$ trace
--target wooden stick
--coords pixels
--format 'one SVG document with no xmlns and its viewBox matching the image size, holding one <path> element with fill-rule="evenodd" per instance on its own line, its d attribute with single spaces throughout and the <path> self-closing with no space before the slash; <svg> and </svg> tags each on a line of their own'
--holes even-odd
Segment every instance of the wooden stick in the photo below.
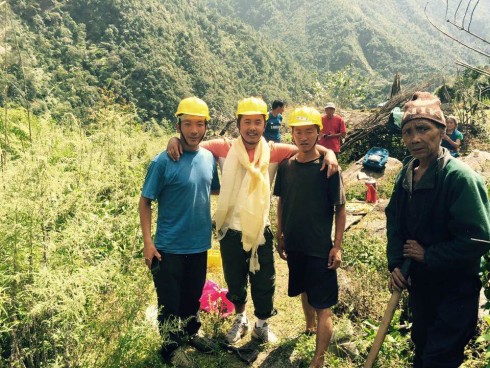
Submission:
<svg viewBox="0 0 490 368">
<path fill-rule="evenodd" d="M 379 327 L 374 341 L 366 361 L 364 368 L 372 368 L 386 336 L 389 327 L 395 311 L 398 305 L 401 296 L 401 292 L 394 289 L 387 306 L 385 313 L 384 313 L 380 327 Z"/>
</svg>

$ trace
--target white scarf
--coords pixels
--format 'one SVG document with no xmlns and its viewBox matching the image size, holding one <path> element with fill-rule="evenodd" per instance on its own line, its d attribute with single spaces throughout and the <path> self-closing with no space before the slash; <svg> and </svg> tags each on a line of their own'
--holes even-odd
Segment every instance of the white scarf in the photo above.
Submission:
<svg viewBox="0 0 490 368">
<path fill-rule="evenodd" d="M 217 231 L 227 231 L 231 215 L 237 209 L 239 216 L 241 228 L 242 236 L 243 250 L 251 251 L 250 272 L 260 271 L 257 252 L 258 246 L 265 243 L 264 230 L 268 220 L 270 204 L 270 185 L 268 168 L 270 160 L 270 148 L 264 138 L 260 140 L 255 149 L 253 162 L 249 162 L 249 156 L 241 137 L 238 137 L 232 145 L 223 166 L 221 187 L 215 217 Z"/>
</svg>

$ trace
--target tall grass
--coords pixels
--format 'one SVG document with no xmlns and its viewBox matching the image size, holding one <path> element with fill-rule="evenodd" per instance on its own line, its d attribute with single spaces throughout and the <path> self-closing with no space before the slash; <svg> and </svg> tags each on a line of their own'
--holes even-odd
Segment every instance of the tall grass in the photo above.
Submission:
<svg viewBox="0 0 490 368">
<path fill-rule="evenodd" d="M 157 333 L 144 318 L 144 310 L 153 296 L 152 284 L 140 257 L 141 242 L 136 207 L 139 191 L 148 162 L 161 147 L 161 134 L 156 127 L 153 134 L 145 133 L 141 126 L 133 124 L 134 116 L 124 110 L 117 111 L 112 108 L 103 108 L 95 113 L 97 124 L 82 126 L 75 120 L 56 125 L 48 115 L 34 120 L 32 145 L 26 140 L 28 129 L 25 111 L 12 109 L 8 115 L 13 117 L 9 124 L 9 150 L 6 163 L 1 174 L 0 199 L 0 365 L 17 367 L 64 366 L 135 366 L 131 362 L 141 362 L 146 354 L 151 360 L 159 340 Z"/>
</svg>

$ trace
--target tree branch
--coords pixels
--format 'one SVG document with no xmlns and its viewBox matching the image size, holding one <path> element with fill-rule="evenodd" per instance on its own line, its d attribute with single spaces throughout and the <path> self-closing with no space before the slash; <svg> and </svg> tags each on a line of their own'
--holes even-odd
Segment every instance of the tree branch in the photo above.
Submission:
<svg viewBox="0 0 490 368">
<path fill-rule="evenodd" d="M 490 72 L 488 72 L 484 70 L 473 66 L 462 61 L 458 60 L 455 63 L 460 66 L 462 66 L 468 69 L 470 69 L 479 73 L 486 76 L 490 77 Z"/>
<path fill-rule="evenodd" d="M 424 12 L 429 23 L 440 32 L 447 37 L 467 48 L 472 50 L 486 57 L 490 58 L 490 54 L 475 48 L 464 43 L 444 31 L 434 24 L 430 19 L 427 13 L 427 7 L 429 3 L 428 1 L 424 9 Z"/>
<path fill-rule="evenodd" d="M 459 29 L 460 30 L 462 30 L 474 37 L 488 44 L 490 44 L 490 42 L 478 35 L 473 33 L 467 29 L 463 28 L 460 26 L 454 23 L 448 19 L 446 21 L 450 24 Z"/>
<path fill-rule="evenodd" d="M 472 22 L 474 11 L 475 13 L 476 7 L 477 7 L 480 0 L 477 0 L 477 1 L 473 9 L 471 14 L 470 19 L 468 26 L 468 32 L 472 33 L 470 31 L 470 29 L 469 31 Z"/>
</svg>

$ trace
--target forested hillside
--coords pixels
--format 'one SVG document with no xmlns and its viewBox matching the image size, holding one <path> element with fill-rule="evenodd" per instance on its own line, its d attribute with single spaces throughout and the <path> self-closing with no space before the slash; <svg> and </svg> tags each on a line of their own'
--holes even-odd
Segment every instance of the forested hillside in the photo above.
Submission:
<svg viewBox="0 0 490 368">
<path fill-rule="evenodd" d="M 231 115 L 237 99 L 250 95 L 262 95 L 269 103 L 277 97 L 296 103 L 330 98 L 325 73 L 343 70 L 357 71 L 371 90 L 363 93 L 372 97 L 367 105 L 383 100 L 394 72 L 402 73 L 404 83 L 420 81 L 435 73 L 454 71 L 454 60 L 462 51 L 429 25 L 423 13 L 424 2 L 407 0 L 369 2 L 336 0 L 327 3 L 320 1 L 193 0 L 184 2 L 176 0 L 72 0 L 7 0 L 7 10 L 0 12 L 0 19 L 6 27 L 0 38 L 0 54 L 6 62 L 1 82 L 8 82 L 7 94 L 0 95 L 0 104 L 11 101 L 31 107 L 34 113 L 49 111 L 58 120 L 73 115 L 84 120 L 91 119 L 91 109 L 101 102 L 102 97 L 108 97 L 135 110 L 142 121 L 170 119 L 179 99 L 194 94 L 208 101 L 213 111 Z M 474 16 L 475 27 L 485 31 L 484 17 L 488 9 L 481 5 L 482 13 Z M 434 16 L 439 19 L 445 2 L 438 2 Z M 353 88 L 360 84 L 361 77 L 352 82 Z M 318 96 L 318 85 L 324 89 Z"/>
<path fill-rule="evenodd" d="M 19 98 L 23 93 L 24 77 L 26 82 L 27 98 L 35 112 L 48 109 L 61 117 L 70 112 L 85 118 L 89 117 L 89 109 L 97 104 L 102 94 L 113 93 L 117 102 L 133 104 L 143 120 L 170 118 L 179 100 L 184 96 L 196 94 L 209 102 L 212 108 L 230 113 L 238 99 L 248 95 L 261 95 L 267 100 L 278 98 L 297 100 L 302 98 L 305 89 L 312 85 L 306 65 L 302 66 L 287 55 L 279 55 L 272 50 L 265 38 L 238 20 L 225 19 L 213 10 L 206 9 L 200 1 L 181 2 L 177 0 L 165 1 L 152 0 L 144 1 L 88 0 L 60 1 L 14 0 L 9 2 L 13 13 L 8 14 L 8 72 L 20 88 L 9 89 L 9 98 Z"/>
<path fill-rule="evenodd" d="M 272 44 L 277 53 L 292 53 L 310 67 L 321 72 L 340 70 L 350 63 L 377 80 L 386 78 L 391 80 L 394 73 L 400 72 L 407 81 L 417 82 L 442 70 L 455 71 L 454 60 L 459 57 L 474 59 L 467 51 L 442 35 L 429 24 L 423 11 L 427 1 L 410 0 L 380 0 L 375 2 L 355 0 L 334 0 L 326 2 L 319 0 L 292 0 L 288 1 L 270 0 L 209 0 L 210 4 L 232 18 L 239 17 L 276 41 Z M 485 21 L 490 15 L 490 8 L 482 4 L 474 16 L 474 27 L 480 33 L 485 31 Z M 443 24 L 446 2 L 438 1 L 429 1 L 428 14 Z M 288 45 L 288 50 L 283 49 L 282 44 Z"/>
</svg>

